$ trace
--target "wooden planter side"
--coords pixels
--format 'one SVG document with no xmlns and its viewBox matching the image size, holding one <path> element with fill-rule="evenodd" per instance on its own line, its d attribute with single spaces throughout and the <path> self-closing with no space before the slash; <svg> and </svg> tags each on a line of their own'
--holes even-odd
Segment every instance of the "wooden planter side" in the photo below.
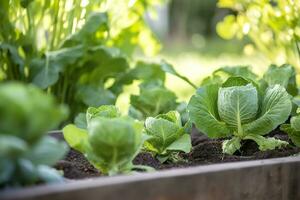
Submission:
<svg viewBox="0 0 300 200">
<path fill-rule="evenodd" d="M 274 159 L 210 165 L 181 169 L 168 170 L 151 173 L 139 174 L 128 176 L 104 177 L 86 180 L 77 181 L 61 184 L 39 186 L 31 188 L 7 191 L 0 193 L 0 200 L 16 199 L 29 200 L 79 200 L 83 199 L 90 200 L 180 200 L 251 200 L 255 199 L 258 200 L 292 200 L 300 199 L 300 157 L 287 157 Z"/>
</svg>

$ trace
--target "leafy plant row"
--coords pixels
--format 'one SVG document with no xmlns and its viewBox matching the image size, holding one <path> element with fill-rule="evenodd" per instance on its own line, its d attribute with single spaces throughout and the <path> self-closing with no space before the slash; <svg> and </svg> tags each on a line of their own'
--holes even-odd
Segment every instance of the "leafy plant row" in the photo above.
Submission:
<svg viewBox="0 0 300 200">
<path fill-rule="evenodd" d="M 131 106 L 127 116 L 122 116 L 118 108 L 113 105 L 105 105 L 98 107 L 89 107 L 85 113 L 76 118 L 75 123 L 67 125 L 63 130 L 64 136 L 69 145 L 80 152 L 98 169 L 104 174 L 112 175 L 120 173 L 130 173 L 138 169 L 149 171 L 154 170 L 147 166 L 136 166 L 132 162 L 136 155 L 142 151 L 150 152 L 161 162 L 176 162 L 183 159 L 179 156 L 180 152 L 188 153 L 192 150 L 190 132 L 192 122 L 199 131 L 211 138 L 224 138 L 222 149 L 224 154 L 233 154 L 240 149 L 242 140 L 254 140 L 261 151 L 270 150 L 290 145 L 285 141 L 268 136 L 270 132 L 280 126 L 281 131 L 286 132 L 294 145 L 300 146 L 299 101 L 294 67 L 287 65 L 277 66 L 271 65 L 266 73 L 260 78 L 244 66 L 230 67 L 224 67 L 217 70 L 209 77 L 205 78 L 189 102 L 185 111 L 180 114 L 177 110 L 179 105 L 174 94 L 164 86 L 164 78 L 166 72 L 178 75 L 171 66 L 164 62 L 160 64 L 150 64 L 141 63 L 130 73 L 144 76 L 140 88 L 140 94 L 131 96 Z M 19 186 L 31 184 L 38 182 L 50 182 L 62 180 L 59 174 L 50 167 L 63 157 L 67 149 L 66 145 L 44 134 L 55 127 L 66 118 L 67 109 L 55 103 L 53 97 L 45 94 L 32 85 L 27 86 L 17 83 L 5 83 L 0 86 L 0 144 L 0 159 L 0 183 L 1 187 L 10 186 Z M 186 115 L 186 120 L 182 117 Z"/>
</svg>

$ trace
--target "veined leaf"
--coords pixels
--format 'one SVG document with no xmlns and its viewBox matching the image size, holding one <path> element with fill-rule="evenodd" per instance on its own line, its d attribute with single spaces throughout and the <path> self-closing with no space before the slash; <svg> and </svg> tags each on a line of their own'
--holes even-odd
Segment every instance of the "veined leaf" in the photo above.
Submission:
<svg viewBox="0 0 300 200">
<path fill-rule="evenodd" d="M 279 125 L 285 122 L 288 118 L 291 112 L 292 107 L 292 103 L 289 95 L 283 87 L 279 85 L 275 85 L 268 88 L 264 97 L 263 96 L 262 104 L 261 113 L 257 119 L 243 126 L 244 132 L 247 134 L 253 134 L 264 135 L 275 129 Z"/>
<path fill-rule="evenodd" d="M 220 137 L 224 137 L 228 136 L 232 134 L 231 132 L 224 122 L 220 121 L 217 104 L 219 86 L 215 84 L 207 85 L 199 88 L 196 93 L 191 99 L 188 105 L 188 109 L 190 116 L 191 120 L 196 126 L 199 130 L 210 137 L 215 138 Z"/>
</svg>

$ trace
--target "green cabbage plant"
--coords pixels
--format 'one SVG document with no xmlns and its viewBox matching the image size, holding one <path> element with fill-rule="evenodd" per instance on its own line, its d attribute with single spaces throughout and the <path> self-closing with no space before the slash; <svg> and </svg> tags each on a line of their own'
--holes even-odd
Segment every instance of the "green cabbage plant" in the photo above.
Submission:
<svg viewBox="0 0 300 200">
<path fill-rule="evenodd" d="M 180 115 L 177 111 L 171 111 L 167 113 L 158 115 L 154 118 L 152 117 L 148 117 L 145 122 L 145 131 L 149 138 L 144 144 L 145 149 L 151 152 L 162 162 L 164 162 L 169 159 L 175 161 L 179 159 L 178 154 L 180 152 L 190 153 L 192 147 L 190 135 L 188 134 L 186 130 L 189 123 L 182 127 L 182 123 Z"/>
<path fill-rule="evenodd" d="M 60 122 L 66 118 L 66 108 L 60 106 L 56 104 L 53 97 L 45 94 L 37 88 L 31 85 L 27 86 L 17 83 L 2 83 L 0 86 L 0 188 L 3 187 L 30 185 L 40 182 L 54 182 L 63 180 L 60 173 L 50 167 L 63 157 L 67 150 L 67 145 L 63 142 L 58 142 L 53 138 L 45 135 L 46 132 L 58 126 Z"/>
<path fill-rule="evenodd" d="M 291 98 L 284 87 L 278 84 L 272 85 L 264 89 L 259 88 L 257 85 L 248 79 L 240 77 L 230 77 L 220 86 L 217 84 L 209 84 L 199 88 L 196 93 L 191 99 L 189 103 L 188 108 L 191 120 L 201 132 L 212 138 L 221 138 L 232 137 L 223 142 L 223 153 L 232 154 L 241 148 L 241 140 L 253 140 L 258 144 L 260 151 L 270 150 L 287 144 L 288 143 L 274 138 L 268 138 L 264 136 L 286 121 L 291 113 L 292 105 Z"/>
<path fill-rule="evenodd" d="M 104 174 L 113 175 L 121 173 L 130 173 L 133 169 L 138 168 L 149 170 L 149 168 L 142 166 L 135 166 L 132 162 L 135 157 L 139 152 L 145 139 L 143 132 L 143 124 L 140 122 L 126 116 L 121 116 L 119 111 L 115 106 L 105 105 L 98 108 L 91 107 L 87 110 L 86 117 L 86 127 L 80 128 L 72 124 L 66 126 L 63 130 L 64 137 L 71 147 L 83 153 L 93 166 L 98 169 Z"/>
</svg>

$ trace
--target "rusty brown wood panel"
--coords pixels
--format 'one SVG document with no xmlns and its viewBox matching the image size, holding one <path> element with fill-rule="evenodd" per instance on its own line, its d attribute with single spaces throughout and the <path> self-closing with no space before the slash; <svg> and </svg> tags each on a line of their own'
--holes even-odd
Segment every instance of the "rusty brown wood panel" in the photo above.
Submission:
<svg viewBox="0 0 300 200">
<path fill-rule="evenodd" d="M 289 157 L 287 158 L 272 159 L 257 161 L 250 161 L 234 163 L 218 164 L 183 169 L 169 170 L 151 173 L 126 176 L 109 177 L 78 181 L 62 184 L 43 186 L 18 190 L 7 191 L 0 193 L 0 200 L 14 199 L 31 200 L 132 200 L 254 200 L 295 200 L 300 199 L 300 157 Z"/>
</svg>

